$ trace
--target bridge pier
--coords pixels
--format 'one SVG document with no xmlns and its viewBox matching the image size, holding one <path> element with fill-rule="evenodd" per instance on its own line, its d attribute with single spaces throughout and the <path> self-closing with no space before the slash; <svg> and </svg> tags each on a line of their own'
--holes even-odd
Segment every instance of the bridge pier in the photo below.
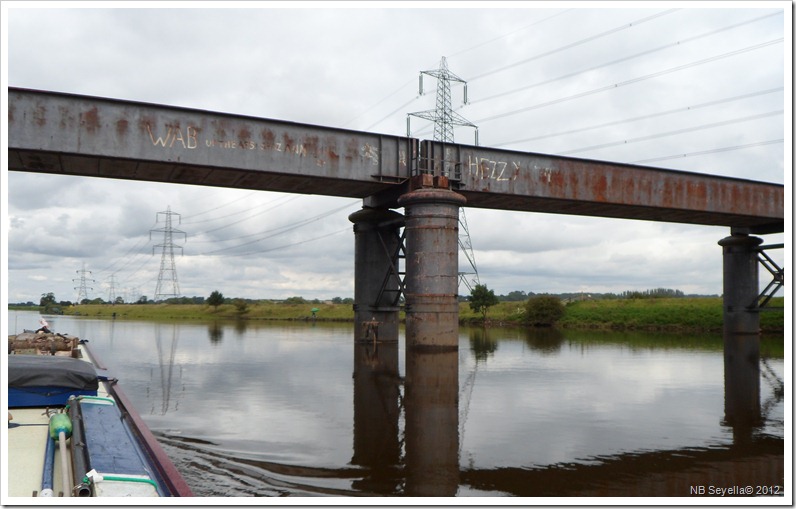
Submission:
<svg viewBox="0 0 796 509">
<path fill-rule="evenodd" d="M 406 341 L 407 350 L 417 348 L 436 350 L 458 350 L 458 229 L 459 207 L 465 204 L 466 198 L 449 189 L 448 178 L 421 175 L 414 178 L 412 190 L 398 198 L 398 204 L 405 207 L 406 265 L 405 287 Z"/>
<path fill-rule="evenodd" d="M 399 300 L 402 283 L 398 271 L 399 255 L 402 244 L 400 230 L 404 223 L 404 217 L 399 213 L 391 210 L 366 207 L 348 216 L 354 224 L 355 242 L 355 289 L 354 293 L 355 339 L 361 341 L 397 342 L 399 333 Z"/>
<path fill-rule="evenodd" d="M 759 311 L 756 305 L 759 292 L 759 281 L 757 247 L 762 243 L 762 239 L 744 234 L 734 233 L 718 242 L 723 247 L 723 329 L 724 351 L 725 415 L 725 423 L 736 428 L 745 428 L 757 425 L 761 419 L 760 406 L 760 328 Z"/>
</svg>

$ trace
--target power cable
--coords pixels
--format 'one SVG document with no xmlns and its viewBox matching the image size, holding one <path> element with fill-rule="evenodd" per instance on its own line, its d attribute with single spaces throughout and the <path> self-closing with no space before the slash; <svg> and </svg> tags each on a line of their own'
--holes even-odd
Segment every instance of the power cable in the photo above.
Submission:
<svg viewBox="0 0 796 509">
<path fill-rule="evenodd" d="M 644 141 L 691 132 L 725 126 L 737 123 L 755 120 L 772 116 L 784 114 L 784 110 L 778 110 L 760 114 L 732 119 L 685 128 L 634 138 L 584 147 L 577 149 L 559 152 L 560 155 L 568 155 L 581 152 L 605 148 L 614 146 L 631 144 L 637 142 Z"/>
<path fill-rule="evenodd" d="M 697 40 L 774 16 L 781 14 L 780 12 L 762 16 L 724 27 L 708 32 L 661 46 L 612 61 L 560 76 L 495 94 L 469 102 L 475 104 L 526 90 L 576 76 L 644 56 L 670 48 L 684 45 Z"/>
<path fill-rule="evenodd" d="M 211 212 L 239 202 L 240 201 L 260 191 L 253 191 L 240 198 L 236 198 L 236 199 L 226 203 L 218 206 L 195 214 L 188 215 L 183 219 L 191 218 Z M 195 224 L 196 222 L 187 223 L 183 220 L 183 224 Z M 206 199 L 202 201 L 207 201 Z M 197 222 L 202 222 L 201 220 Z"/>
<path fill-rule="evenodd" d="M 464 49 L 452 54 L 451 56 L 459 55 L 496 41 L 504 38 L 542 23 L 559 15 L 574 9 L 566 9 L 529 25 L 483 42 L 471 47 Z M 402 85 L 392 93 L 377 102 L 372 106 L 342 125 L 345 126 L 349 125 L 354 121 L 383 102 L 401 91 L 415 80 L 412 79 Z M 389 118 L 396 113 L 403 110 L 410 104 L 421 96 L 416 96 L 389 113 L 363 130 L 369 131 Z"/>
<path fill-rule="evenodd" d="M 257 251 L 253 251 L 242 253 L 237 253 L 226 255 L 229 256 L 246 256 L 254 254 L 260 254 L 286 248 L 304 244 L 325 238 L 344 232 L 348 232 L 352 229 L 350 227 L 346 227 L 346 228 L 316 237 L 292 243 Z"/>
<path fill-rule="evenodd" d="M 301 195 L 287 196 L 287 200 L 283 202 L 246 217 L 236 221 L 219 226 L 215 228 L 194 234 L 194 236 L 198 236 L 203 235 L 225 229 L 235 225 L 254 218 L 272 210 L 280 206 L 290 202 L 301 197 Z M 243 211 L 244 212 L 249 212 L 251 209 Z"/>
<path fill-rule="evenodd" d="M 98 271 L 98 275 L 102 274 L 109 271 L 120 259 L 124 259 L 126 257 L 135 250 L 139 250 L 142 245 L 140 241 L 139 243 L 131 247 L 125 254 L 113 261 L 107 266 L 105 268 Z M 145 244 L 149 242 L 149 239 L 144 238 L 143 243 Z M 125 266 L 123 266 L 112 273 L 115 273 L 122 269 Z M 152 226 L 154 227 L 157 223 Z"/>
<path fill-rule="evenodd" d="M 677 108 L 644 115 L 575 129 L 545 134 L 523 139 L 490 145 L 494 147 L 498 147 L 548 138 L 573 134 L 627 123 L 659 117 L 676 113 L 680 113 L 734 101 L 772 93 L 785 90 L 783 86 L 731 97 L 697 104 L 695 105 Z"/>
<path fill-rule="evenodd" d="M 633 27 L 675 12 L 680 9 L 670 9 L 609 30 L 574 42 L 569 44 L 528 58 L 472 77 L 468 81 L 472 81 L 533 61 L 566 50 Z"/>
<path fill-rule="evenodd" d="M 689 157 L 736 150 L 781 143 L 783 143 L 785 139 L 777 139 L 773 140 L 770 140 L 746 144 L 712 149 L 701 151 L 664 156 L 640 160 L 632 161 L 631 164 L 640 164 L 658 161 Z"/>
<path fill-rule="evenodd" d="M 457 52 L 450 55 L 451 57 L 460 55 L 460 54 L 468 52 L 483 46 L 507 37 L 516 33 L 520 32 L 549 20 L 560 15 L 573 10 L 574 9 L 566 9 L 535 22 L 497 37 L 493 38 Z"/>
<path fill-rule="evenodd" d="M 780 38 L 726 53 L 656 72 L 598 88 L 545 102 L 480 119 L 475 121 L 477 123 L 482 123 L 557 104 L 610 90 L 614 90 L 627 85 L 634 84 L 649 79 L 680 71 L 685 69 L 727 58 L 766 47 L 775 44 L 783 42 L 784 38 Z"/>
<path fill-rule="evenodd" d="M 231 250 L 256 243 L 286 232 L 295 230 L 306 225 L 324 218 L 331 214 L 352 206 L 352 202 L 327 212 L 306 220 L 278 229 L 279 231 L 251 241 L 236 245 L 201 253 L 203 255 L 209 255 Z M 355 204 L 359 204 L 358 200 Z"/>
<path fill-rule="evenodd" d="M 392 97 L 414 82 L 413 78 L 402 85 L 398 89 L 384 97 L 365 110 L 355 117 L 348 121 L 341 125 L 344 127 L 349 125 L 366 113 L 370 111 L 388 99 Z M 375 125 L 381 122 L 380 121 L 373 125 Z M 370 128 L 364 129 L 369 130 Z"/>
</svg>

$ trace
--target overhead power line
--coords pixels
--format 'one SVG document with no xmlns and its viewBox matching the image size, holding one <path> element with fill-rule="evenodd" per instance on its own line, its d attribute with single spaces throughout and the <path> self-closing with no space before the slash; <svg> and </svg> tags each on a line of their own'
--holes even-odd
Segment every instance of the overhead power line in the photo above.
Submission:
<svg viewBox="0 0 796 509">
<path fill-rule="evenodd" d="M 574 10 L 572 9 L 566 9 L 523 27 L 485 41 L 470 47 L 451 54 L 449 56 L 456 56 L 473 50 L 491 43 L 505 38 L 516 33 L 526 30 L 567 12 Z"/>
<path fill-rule="evenodd" d="M 771 14 L 765 15 L 714 30 L 647 50 L 625 57 L 560 76 L 495 94 L 481 98 L 470 103 L 474 104 L 528 90 L 533 88 L 576 76 L 645 56 L 670 48 L 682 46 L 691 42 L 768 18 L 782 14 L 778 12 Z"/>
<path fill-rule="evenodd" d="M 541 103 L 523 108 L 513 110 L 481 119 L 475 122 L 482 123 L 553 105 L 599 93 L 636 83 L 649 79 L 661 76 L 722 59 L 727 58 L 783 42 L 784 38 L 778 38 L 773 40 L 715 56 L 685 64 L 664 70 L 601 87 Z"/>
<path fill-rule="evenodd" d="M 252 195 L 257 193 L 261 191 L 252 191 L 244 196 L 225 203 L 204 211 L 189 215 L 186 215 L 183 219 L 182 224 L 194 224 L 200 222 L 204 222 L 217 219 L 217 218 L 206 220 L 188 222 L 183 220 L 185 219 L 192 218 L 212 212 L 220 209 L 240 202 Z"/>
<path fill-rule="evenodd" d="M 349 203 L 327 212 L 318 215 L 308 219 L 269 231 L 275 231 L 275 233 L 258 238 L 248 242 L 201 253 L 201 255 L 210 255 L 232 250 L 256 243 L 290 231 L 293 231 L 301 227 L 316 221 L 326 218 L 331 214 L 350 207 L 355 204 Z M 266 232 L 261 232 L 256 235 L 261 235 Z M 358 206 L 359 201 L 356 202 Z"/>
<path fill-rule="evenodd" d="M 560 47 L 499 68 L 471 77 L 468 81 L 473 81 L 536 60 L 598 39 L 639 25 L 669 14 L 675 12 L 680 9 L 669 9 L 669 10 L 658 13 L 609 30 L 574 42 Z"/>
<path fill-rule="evenodd" d="M 784 139 L 776 139 L 774 140 L 770 140 L 746 144 L 712 149 L 694 152 L 677 154 L 652 158 L 640 160 L 632 161 L 631 164 L 646 164 L 646 163 L 673 159 L 697 156 L 710 154 L 744 149 L 780 143 L 784 143 Z"/>
<path fill-rule="evenodd" d="M 283 245 L 260 250 L 241 253 L 233 253 L 226 256 L 246 256 L 256 254 L 260 254 L 273 251 L 304 244 L 325 238 L 345 232 L 351 232 L 351 227 L 346 227 L 346 228 L 316 237 Z"/>
<path fill-rule="evenodd" d="M 566 151 L 558 152 L 561 155 L 566 155 L 593 150 L 628 144 L 681 134 L 720 127 L 737 123 L 756 120 L 776 115 L 782 115 L 785 110 L 778 110 L 760 114 L 743 117 L 717 122 L 705 124 L 644 136 L 594 145 Z"/>
<path fill-rule="evenodd" d="M 776 87 L 774 88 L 731 97 L 663 111 L 643 115 L 574 129 L 544 134 L 503 143 L 493 144 L 490 146 L 498 147 L 555 137 L 568 135 L 617 125 L 669 115 L 677 113 L 681 113 L 698 109 L 768 94 L 776 92 L 783 91 L 785 87 Z"/>
</svg>

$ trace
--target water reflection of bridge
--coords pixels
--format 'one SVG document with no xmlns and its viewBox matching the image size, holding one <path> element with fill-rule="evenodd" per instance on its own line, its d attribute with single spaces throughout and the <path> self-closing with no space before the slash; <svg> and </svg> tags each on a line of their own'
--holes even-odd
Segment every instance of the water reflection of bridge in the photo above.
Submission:
<svg viewBox="0 0 796 509">
<path fill-rule="evenodd" d="M 651 450 L 644 449 L 610 455 L 585 457 L 564 463 L 536 464 L 531 456 L 523 467 L 483 468 L 462 467 L 461 445 L 467 401 L 461 395 L 468 385 L 458 386 L 458 351 L 407 351 L 404 376 L 399 371 L 399 346 L 397 342 L 368 342 L 354 344 L 353 400 L 354 404 L 353 452 L 349 465 L 330 468 L 266 461 L 241 453 L 219 451 L 215 444 L 179 435 L 163 435 L 159 437 L 179 465 L 180 458 L 213 480 L 214 489 L 233 482 L 232 490 L 260 495 L 405 496 L 503 495 L 525 497 L 676 497 L 719 494 L 720 489 L 734 489 L 725 495 L 737 496 L 739 488 L 773 486 L 784 494 L 784 438 L 767 435 L 747 419 L 720 423 L 733 431 L 731 443 L 709 446 Z M 522 334 L 517 338 L 542 354 L 554 352 L 564 344 L 564 336 L 552 330 L 529 338 Z M 470 337 L 472 353 L 480 363 L 497 348 L 486 332 L 476 329 Z M 772 382 L 772 399 L 762 404 L 765 419 L 768 407 L 782 403 L 784 383 L 772 370 L 765 378 Z M 528 441 L 545 440 L 529 430 Z M 207 331 L 212 342 L 213 328 Z"/>
<path fill-rule="evenodd" d="M 460 444 L 458 382 L 458 352 L 410 350 L 406 352 L 406 372 L 404 380 L 399 377 L 397 343 L 374 344 L 358 343 L 355 348 L 354 393 L 354 464 L 369 468 L 367 476 L 356 483 L 357 488 L 368 491 L 388 492 L 403 484 L 403 494 L 413 496 L 452 496 L 457 494 L 461 486 L 480 491 L 504 493 L 517 496 L 656 496 L 676 497 L 711 493 L 690 492 L 691 488 L 778 485 L 783 489 L 784 475 L 784 440 L 758 434 L 760 411 L 752 408 L 753 416 L 725 415 L 724 424 L 733 427 L 733 442 L 730 446 L 637 452 L 605 457 L 591 458 L 583 462 L 524 468 L 470 469 L 460 470 Z M 398 432 L 400 410 L 405 414 L 404 444 Z M 402 479 L 396 479 L 395 468 L 402 464 Z M 725 385 L 725 397 L 733 399 L 732 388 Z M 404 398 L 400 399 L 400 383 L 404 383 Z M 402 445 L 406 458 L 401 458 Z"/>
<path fill-rule="evenodd" d="M 231 478 L 249 487 L 267 485 L 281 494 L 315 494 L 353 496 L 373 496 L 417 495 L 419 490 L 428 496 L 452 496 L 461 491 L 472 490 L 480 493 L 526 497 L 681 497 L 701 495 L 719 495 L 719 490 L 736 490 L 722 493 L 726 496 L 742 495 L 739 488 L 754 487 L 751 495 L 772 494 L 753 491 L 772 486 L 772 480 L 779 480 L 778 495 L 784 495 L 784 441 L 780 438 L 752 435 L 729 446 L 639 452 L 585 459 L 580 463 L 569 463 L 525 468 L 459 469 L 458 463 L 445 464 L 433 461 L 415 471 L 418 465 L 400 462 L 397 447 L 393 458 L 384 455 L 384 443 L 381 438 L 371 441 L 359 439 L 355 452 L 354 466 L 335 468 L 292 465 L 235 456 L 214 450 L 211 444 L 180 436 L 162 435 L 158 438 L 166 445 L 172 457 L 189 456 L 192 464 L 209 464 L 208 475 Z M 419 475 L 432 466 L 445 469 L 432 479 L 421 479 Z M 425 456 L 445 457 L 434 446 Z M 398 434 L 388 433 L 393 444 L 398 444 Z"/>
</svg>

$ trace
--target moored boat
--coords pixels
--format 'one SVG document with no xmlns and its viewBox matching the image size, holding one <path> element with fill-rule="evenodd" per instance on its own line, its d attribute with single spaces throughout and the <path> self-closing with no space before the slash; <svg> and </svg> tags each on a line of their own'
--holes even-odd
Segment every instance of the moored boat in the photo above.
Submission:
<svg viewBox="0 0 796 509">
<path fill-rule="evenodd" d="M 8 373 L 8 496 L 15 497 L 77 496 L 82 497 L 159 497 L 192 496 L 191 490 L 108 369 L 91 349 L 87 341 L 69 335 L 26 332 L 9 338 Z"/>
</svg>

